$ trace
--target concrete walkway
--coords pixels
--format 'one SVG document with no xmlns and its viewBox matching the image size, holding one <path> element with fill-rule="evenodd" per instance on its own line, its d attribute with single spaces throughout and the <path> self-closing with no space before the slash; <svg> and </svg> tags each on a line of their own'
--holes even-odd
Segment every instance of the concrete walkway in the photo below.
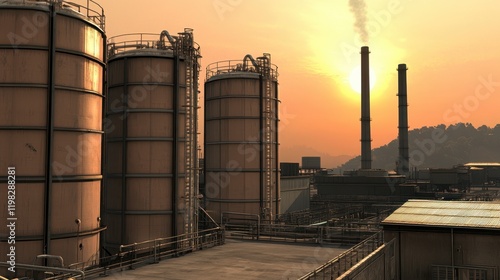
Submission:
<svg viewBox="0 0 500 280">
<path fill-rule="evenodd" d="M 307 245 L 292 243 L 279 243 L 226 239 L 225 245 L 191 253 L 182 257 L 164 260 L 157 264 L 146 265 L 132 270 L 126 270 L 122 272 L 117 272 L 103 279 L 123 279 L 127 280 L 138 279 L 150 280 L 165 279 L 171 280 L 192 279 L 205 279 L 209 280 L 230 279 L 242 280 L 259 279 L 296 279 L 345 251 L 346 247 L 323 246 L 317 245 Z"/>
</svg>

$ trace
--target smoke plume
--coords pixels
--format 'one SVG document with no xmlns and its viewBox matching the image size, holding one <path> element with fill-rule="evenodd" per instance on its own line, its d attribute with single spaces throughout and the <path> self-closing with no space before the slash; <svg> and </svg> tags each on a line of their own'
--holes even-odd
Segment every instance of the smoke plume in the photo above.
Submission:
<svg viewBox="0 0 500 280">
<path fill-rule="evenodd" d="M 367 30 L 366 27 L 367 18 L 366 13 L 366 5 L 364 0 L 349 0 L 349 4 L 351 12 L 354 14 L 355 18 L 355 22 L 354 26 L 356 31 L 359 35 L 361 40 L 365 43 L 367 43 L 369 35 Z"/>
</svg>

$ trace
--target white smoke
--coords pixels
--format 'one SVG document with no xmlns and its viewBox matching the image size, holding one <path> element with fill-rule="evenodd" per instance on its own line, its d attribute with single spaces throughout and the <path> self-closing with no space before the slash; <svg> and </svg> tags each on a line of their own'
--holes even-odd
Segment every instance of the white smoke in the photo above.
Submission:
<svg viewBox="0 0 500 280">
<path fill-rule="evenodd" d="M 349 0 L 349 4 L 351 12 L 353 13 L 355 17 L 355 21 L 354 26 L 356 31 L 359 35 L 362 42 L 367 43 L 369 38 L 369 35 L 366 26 L 367 19 L 366 12 L 366 5 L 364 0 Z"/>
</svg>

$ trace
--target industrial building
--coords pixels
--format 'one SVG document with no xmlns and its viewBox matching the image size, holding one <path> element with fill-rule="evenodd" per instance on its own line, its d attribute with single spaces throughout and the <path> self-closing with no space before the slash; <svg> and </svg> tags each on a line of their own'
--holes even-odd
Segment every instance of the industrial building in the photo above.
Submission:
<svg viewBox="0 0 500 280">
<path fill-rule="evenodd" d="M 407 89 L 406 64 L 399 64 L 397 69 L 398 73 L 398 93 L 399 123 L 398 127 L 399 149 L 399 154 L 396 168 L 396 172 L 389 172 L 385 170 L 376 169 L 372 169 L 371 132 L 370 98 L 369 75 L 369 56 L 370 52 L 368 47 L 364 45 L 361 49 L 361 159 L 361 170 L 346 171 L 343 175 L 333 175 L 322 173 L 314 175 L 314 186 L 317 190 L 317 195 L 316 199 L 322 201 L 339 202 L 352 201 L 350 202 L 375 201 L 403 202 L 412 197 L 418 192 L 418 187 L 414 184 L 407 184 L 407 180 L 409 172 L 408 134 Z"/>
<path fill-rule="evenodd" d="M 299 163 L 288 163 L 280 162 L 280 169 L 281 173 L 280 180 L 280 197 L 281 201 L 280 206 L 280 214 L 292 212 L 308 210 L 310 208 L 311 186 L 311 176 L 300 176 L 300 172 Z"/>
<path fill-rule="evenodd" d="M 300 168 L 299 163 L 280 162 L 281 177 L 282 176 L 298 176 L 300 171 Z"/>
<path fill-rule="evenodd" d="M 282 214 L 290 212 L 306 210 L 310 208 L 310 184 L 311 178 L 308 176 L 282 176 L 280 179 L 280 196 L 281 200 L 280 207 L 280 213 Z"/>
<path fill-rule="evenodd" d="M 410 200 L 398 209 L 382 222 L 386 242 L 395 239 L 395 253 L 398 265 L 396 265 L 397 279 L 499 279 L 500 257 L 500 234 L 500 202 L 454 201 L 440 201 Z"/>
<path fill-rule="evenodd" d="M 500 259 L 500 249 L 498 245 L 500 241 L 500 202 L 416 200 L 409 200 L 382 222 L 383 232 L 374 235 L 340 255 L 300 278 L 299 280 L 326 279 L 381 280 L 404 279 L 475 279 L 482 280 L 499 279 Z"/>
<path fill-rule="evenodd" d="M 241 262 L 252 262 L 251 277 L 300 277 L 313 280 L 322 273 L 324 278 L 361 279 L 438 279 L 499 279 L 498 246 L 500 208 L 498 203 L 465 201 L 458 202 L 411 200 L 415 198 L 492 200 L 500 183 L 500 163 L 471 163 L 447 169 L 429 169 L 424 180 L 410 180 L 406 64 L 398 64 L 399 152 L 395 172 L 372 168 L 369 72 L 369 47 L 361 47 L 361 169 L 334 176 L 321 169 L 321 157 L 302 157 L 302 163 L 280 163 L 278 67 L 272 63 L 270 54 L 254 57 L 248 54 L 241 59 L 215 62 L 207 65 L 203 105 L 199 103 L 199 78 L 201 50 L 189 28 L 175 34 L 169 32 L 125 34 L 107 38 L 104 11 L 96 1 L 84 0 L 79 4 L 62 0 L 1 0 L 0 5 L 0 68 L 9 70 L 0 75 L 0 170 L 15 170 L 17 191 L 14 212 L 0 211 L 0 220 L 15 221 L 16 272 L 7 271 L 8 263 L 0 259 L 0 275 L 28 279 L 67 279 L 98 277 L 222 245 L 227 237 L 233 238 L 227 257 L 218 250 L 209 257 L 229 263 L 238 254 L 246 254 Z M 8 34 L 22 34 L 26 18 L 34 20 L 38 31 L 13 43 Z M 204 106 L 204 158 L 200 159 L 198 112 L 200 105 Z M 8 227 L 0 230 L 0 253 L 5 256 L 11 251 Z M 308 254 L 316 254 L 312 267 L 295 269 Z M 267 246 L 263 241 L 304 243 L 304 247 L 279 244 Z M 180 262 L 180 266 L 201 267 L 203 260 Z M 9 176 L 0 176 L 2 185 L 11 185 Z M 246 268 L 231 266 L 233 276 Z M 1 200 L 0 208 L 9 209 L 8 200 Z M 480 189 L 479 196 L 466 195 L 473 189 Z M 263 258 L 259 256 L 265 249 L 275 250 Z M 281 273 L 272 272 L 275 258 Z M 2 197 L 8 197 L 7 188 L 1 188 Z M 318 250 L 331 249 L 318 256 Z M 160 273 L 173 269 L 167 265 Z M 358 244 L 345 252 L 346 246 Z"/>
<path fill-rule="evenodd" d="M 472 187 L 480 187 L 484 188 L 493 187 L 500 187 L 500 163 L 491 163 L 486 162 L 482 163 L 470 163 L 464 164 L 464 167 L 470 168 L 470 172 L 471 174 L 470 179 L 470 183 Z"/>
<path fill-rule="evenodd" d="M 321 165 L 321 158 L 319 157 L 307 156 L 309 157 L 302 157 L 302 163 L 301 161 L 300 171 L 299 171 L 301 175 L 313 175 L 322 170 Z"/>
</svg>

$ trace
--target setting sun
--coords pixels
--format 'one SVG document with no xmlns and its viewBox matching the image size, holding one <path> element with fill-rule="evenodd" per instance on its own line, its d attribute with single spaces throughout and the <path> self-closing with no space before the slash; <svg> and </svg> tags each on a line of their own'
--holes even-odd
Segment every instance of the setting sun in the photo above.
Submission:
<svg viewBox="0 0 500 280">
<path fill-rule="evenodd" d="M 349 78 L 349 83 L 351 87 L 356 93 L 360 94 L 361 92 L 361 66 L 356 66 L 351 72 Z M 373 69 L 370 66 L 370 90 L 372 90 L 375 84 L 377 78 Z"/>
</svg>

